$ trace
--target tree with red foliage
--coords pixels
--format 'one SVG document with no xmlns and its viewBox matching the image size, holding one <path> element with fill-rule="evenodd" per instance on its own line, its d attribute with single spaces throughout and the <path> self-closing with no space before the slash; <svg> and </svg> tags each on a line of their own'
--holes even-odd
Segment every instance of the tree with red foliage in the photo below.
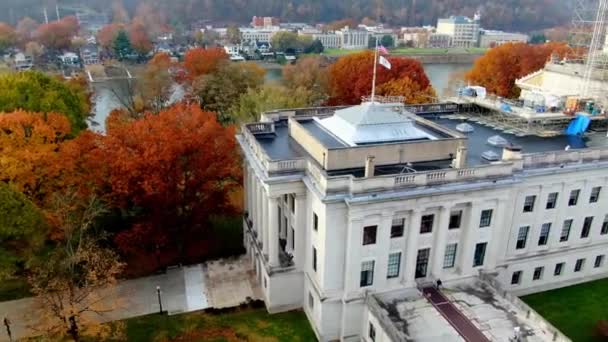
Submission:
<svg viewBox="0 0 608 342">
<path fill-rule="evenodd" d="M 499 46 L 490 50 L 481 58 L 477 59 L 473 67 L 465 76 L 466 80 L 473 84 L 485 87 L 489 92 L 503 97 L 514 98 L 518 97 L 520 90 L 515 85 L 515 80 L 543 68 L 546 63 L 554 52 L 560 57 L 564 57 L 572 51 L 565 43 L 552 42 L 540 45 L 533 45 L 521 43 L 510 43 Z"/>
<path fill-rule="evenodd" d="M 118 35 L 120 31 L 125 29 L 125 25 L 118 23 L 112 23 L 105 26 L 100 30 L 98 32 L 96 37 L 99 44 L 103 49 L 112 49 L 114 41 Z"/>
<path fill-rule="evenodd" d="M 202 111 L 199 106 L 178 104 L 157 114 L 147 114 L 140 120 L 124 121 L 111 126 L 99 147 L 108 176 L 101 180 L 109 191 L 108 200 L 114 205 L 127 210 L 139 208 L 142 219 L 129 230 L 119 233 L 115 239 L 120 249 L 125 253 L 153 253 L 158 245 L 169 245 L 181 254 L 187 239 L 203 235 L 212 215 L 234 213 L 235 209 L 230 202 L 230 194 L 240 187 L 241 171 L 233 128 L 222 127 L 216 120 L 215 114 Z"/>
<path fill-rule="evenodd" d="M 349 55 L 341 58 L 329 68 L 330 105 L 350 105 L 360 103 L 363 96 L 367 96 L 371 95 L 374 58 L 373 52 L 366 51 L 361 53 Z M 392 66 L 390 70 L 378 65 L 376 86 L 379 87 L 386 83 L 407 77 L 415 84 L 417 89 L 425 90 L 430 87 L 429 93 L 431 93 L 432 87 L 428 78 L 420 62 L 410 58 L 392 57 L 387 57 Z M 404 89 L 404 87 L 393 86 L 391 89 Z M 391 95 L 397 95 L 394 91 L 390 91 Z M 409 94 L 400 94 L 407 97 Z"/>
<path fill-rule="evenodd" d="M 153 46 L 148 34 L 145 24 L 141 18 L 136 17 L 128 27 L 128 31 L 129 39 L 133 48 L 139 53 L 143 55 L 151 51 Z"/>
<path fill-rule="evenodd" d="M 73 16 L 69 16 L 63 18 L 60 20 L 41 25 L 37 28 L 36 35 L 38 42 L 50 49 L 61 49 L 70 47 L 72 38 L 77 34 L 79 27 L 78 20 Z"/>
<path fill-rule="evenodd" d="M 16 42 L 16 37 L 17 39 L 16 33 L 14 28 L 7 24 L 3 22 L 0 22 L 0 52 L 4 51 L 7 48 L 13 46 Z"/>
<path fill-rule="evenodd" d="M 223 48 L 210 48 L 206 49 L 200 48 L 195 48 L 187 51 L 184 58 L 184 67 L 188 73 L 188 77 L 192 80 L 200 76 L 208 74 L 218 70 L 221 64 L 227 62 L 229 57 Z"/>
</svg>

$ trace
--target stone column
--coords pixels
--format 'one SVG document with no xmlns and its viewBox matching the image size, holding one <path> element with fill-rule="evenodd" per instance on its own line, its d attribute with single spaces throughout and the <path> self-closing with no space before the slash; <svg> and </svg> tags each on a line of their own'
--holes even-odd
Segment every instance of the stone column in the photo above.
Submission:
<svg viewBox="0 0 608 342">
<path fill-rule="evenodd" d="M 432 268 L 431 273 L 435 278 L 440 278 L 443 270 L 443 264 L 445 252 L 447 236 L 448 232 L 449 220 L 451 211 L 451 207 L 441 206 L 439 213 L 438 222 L 434 236 L 432 255 L 431 260 L 432 264 Z"/>
<path fill-rule="evenodd" d="M 415 272 L 417 255 L 418 249 L 417 245 L 421 221 L 421 210 L 417 209 L 413 209 L 409 217 L 409 221 L 407 233 L 407 239 L 406 243 L 407 247 L 405 252 L 406 256 L 405 261 L 405 273 L 404 277 L 405 285 L 409 287 L 416 287 L 415 278 Z"/>
<path fill-rule="evenodd" d="M 459 243 L 457 249 L 457 265 L 461 275 L 466 275 L 464 276 L 472 275 L 473 259 L 475 246 L 477 241 L 479 225 L 479 220 L 481 209 L 481 203 L 477 202 L 472 202 L 464 213 L 466 213 L 466 217 L 464 221 L 464 225 L 462 225 Z"/>
<path fill-rule="evenodd" d="M 484 264 L 484 268 L 494 270 L 498 260 L 507 248 L 509 239 L 510 225 L 511 220 L 507 220 L 508 201 L 502 199 L 497 201 L 496 207 L 494 211 L 495 213 L 492 218 L 490 229 L 492 228 L 490 242 L 489 240 L 486 255 L 486 261 Z M 552 224 L 551 230 L 551 234 L 555 234 L 554 228 Z"/>
<path fill-rule="evenodd" d="M 271 267 L 279 266 L 279 228 L 278 205 L 278 200 L 274 197 L 270 197 L 268 200 L 268 245 L 269 263 Z"/>
<path fill-rule="evenodd" d="M 268 244 L 269 232 L 268 228 L 269 222 L 268 216 L 269 210 L 269 202 L 268 197 L 264 189 L 262 189 L 262 208 L 263 206 L 261 217 L 262 225 L 261 223 L 260 229 L 262 233 L 263 251 L 263 255 L 268 255 L 269 251 L 269 242 Z"/>
<path fill-rule="evenodd" d="M 256 179 L 256 195 L 257 199 L 255 215 L 255 229 L 257 233 L 257 238 L 259 241 L 263 241 L 263 231 L 262 227 L 263 223 L 263 189 L 258 179 Z"/>
<path fill-rule="evenodd" d="M 244 161 L 243 166 L 243 184 L 244 190 L 243 207 L 246 212 L 249 213 L 251 212 L 249 206 L 251 202 L 249 196 L 249 191 L 250 187 L 249 182 L 249 177 L 250 171 L 248 167 Z"/>
<path fill-rule="evenodd" d="M 294 225 L 295 233 L 295 246 L 293 246 L 294 250 L 294 260 L 295 264 L 298 269 L 303 269 L 305 264 L 306 246 L 307 215 L 308 215 L 306 194 L 295 194 L 295 221 Z"/>
<path fill-rule="evenodd" d="M 347 300 L 350 293 L 359 289 L 359 282 L 361 262 L 361 251 L 363 219 L 352 219 L 348 221 L 345 243 L 346 263 L 344 266 L 345 273 L 344 288 L 344 296 Z M 374 270 L 375 274 L 378 270 Z"/>
</svg>

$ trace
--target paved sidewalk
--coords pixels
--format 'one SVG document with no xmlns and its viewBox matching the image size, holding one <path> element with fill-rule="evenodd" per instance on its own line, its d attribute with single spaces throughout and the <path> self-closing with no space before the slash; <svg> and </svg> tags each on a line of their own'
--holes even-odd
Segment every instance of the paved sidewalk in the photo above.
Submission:
<svg viewBox="0 0 608 342">
<path fill-rule="evenodd" d="M 140 316 L 159 312 L 159 306 L 156 287 L 160 285 L 163 310 L 168 311 L 170 315 L 200 310 L 213 306 L 218 307 L 235 306 L 245 301 L 247 297 L 262 298 L 254 295 L 254 288 L 249 279 L 250 272 L 248 260 L 244 256 L 240 258 L 216 261 L 180 268 L 170 269 L 164 274 L 128 280 L 118 283 L 116 290 L 119 304 L 119 308 L 111 312 L 99 316 L 100 323 Z M 36 334 L 26 326 L 36 325 L 36 320 L 32 315 L 35 305 L 33 298 L 26 298 L 14 301 L 0 302 L 0 320 L 4 317 L 8 317 L 12 323 L 11 328 L 15 339 Z M 9 341 L 3 326 L 0 329 L 0 342 Z M 214 273 L 210 278 L 209 273 Z M 216 297 L 214 302 L 211 297 Z"/>
</svg>

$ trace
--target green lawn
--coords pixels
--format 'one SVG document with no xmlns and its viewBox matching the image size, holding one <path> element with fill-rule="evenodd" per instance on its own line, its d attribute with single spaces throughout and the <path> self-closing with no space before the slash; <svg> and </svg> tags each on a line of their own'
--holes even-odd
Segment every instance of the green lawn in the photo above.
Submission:
<svg viewBox="0 0 608 342">
<path fill-rule="evenodd" d="M 18 299 L 26 297 L 31 296 L 30 289 L 29 285 L 26 280 L 22 279 L 12 279 L 0 281 L 0 301 L 6 301 Z"/>
<path fill-rule="evenodd" d="M 243 309 L 235 312 L 218 314 L 202 313 L 193 313 L 171 316 L 149 315 L 124 321 L 123 336 L 120 340 L 135 341 L 193 341 L 262 341 L 266 342 L 283 341 L 317 341 L 304 313 L 300 311 L 294 311 L 285 313 L 270 315 L 263 309 Z"/>
<path fill-rule="evenodd" d="M 598 320 L 608 320 L 608 278 L 583 284 L 535 294 L 520 298 L 524 301 L 551 323 L 576 342 L 600 341 L 594 338 L 594 333 L 595 325 Z"/>
</svg>

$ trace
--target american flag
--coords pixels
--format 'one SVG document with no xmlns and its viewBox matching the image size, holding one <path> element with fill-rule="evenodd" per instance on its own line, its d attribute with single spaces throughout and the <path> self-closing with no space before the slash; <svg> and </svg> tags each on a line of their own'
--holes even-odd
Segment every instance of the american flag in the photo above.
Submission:
<svg viewBox="0 0 608 342">
<path fill-rule="evenodd" d="M 384 46 L 380 45 L 379 47 L 378 45 L 378 51 L 382 54 L 388 55 L 389 53 L 389 52 Z"/>
</svg>

